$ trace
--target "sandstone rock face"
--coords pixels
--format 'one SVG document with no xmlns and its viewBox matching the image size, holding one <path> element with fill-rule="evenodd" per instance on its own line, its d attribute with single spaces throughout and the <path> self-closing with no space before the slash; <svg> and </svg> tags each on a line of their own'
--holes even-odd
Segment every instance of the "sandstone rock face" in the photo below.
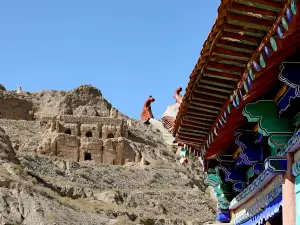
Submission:
<svg viewBox="0 0 300 225">
<path fill-rule="evenodd" d="M 0 112 L 10 112 L 0 118 L 0 167 L 0 221 L 4 224 L 39 224 L 43 225 L 64 224 L 80 224 L 84 225 L 95 224 L 145 224 L 162 224 L 166 225 L 183 224 L 209 224 L 214 222 L 215 201 L 210 198 L 210 192 L 205 185 L 200 162 L 191 160 L 191 165 L 184 167 L 175 160 L 176 148 L 167 144 L 164 140 L 159 121 L 146 126 L 140 121 L 128 118 L 106 101 L 99 90 L 89 85 L 83 85 L 71 91 L 43 91 L 36 93 L 23 92 L 19 95 L 14 91 L 0 91 Z"/>
<path fill-rule="evenodd" d="M 6 89 L 1 83 L 0 86 L 0 91 L 6 91 Z"/>
</svg>

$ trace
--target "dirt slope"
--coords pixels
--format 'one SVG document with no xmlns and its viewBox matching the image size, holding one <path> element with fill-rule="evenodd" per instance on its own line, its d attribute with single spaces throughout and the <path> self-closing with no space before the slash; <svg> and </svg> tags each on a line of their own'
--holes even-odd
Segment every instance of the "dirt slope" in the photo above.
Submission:
<svg viewBox="0 0 300 225">
<path fill-rule="evenodd" d="M 128 137 L 130 144 L 137 147 L 147 162 L 145 166 L 135 163 L 129 163 L 122 166 L 98 165 L 92 162 L 85 162 L 81 163 L 68 161 L 60 158 L 41 156 L 36 155 L 36 151 L 46 131 L 40 120 L 43 116 L 52 116 L 62 114 L 102 116 L 111 115 L 112 110 L 116 117 L 129 118 L 118 111 L 104 99 L 100 91 L 91 86 L 83 85 L 71 91 L 42 91 L 38 93 L 23 93 L 20 97 L 14 92 L 2 93 L 2 98 L 9 95 L 16 96 L 32 103 L 34 108 L 35 121 L 0 119 L 0 221 L 4 224 L 53 225 L 68 224 L 142 224 L 150 225 L 159 224 L 208 224 L 215 220 L 215 202 L 209 196 L 207 188 L 203 182 L 203 176 L 200 163 L 196 160 L 187 168 L 182 166 L 175 160 L 174 153 L 176 149 L 167 145 L 162 138 L 162 133 L 153 127 L 147 127 L 138 121 L 132 120 Z"/>
</svg>

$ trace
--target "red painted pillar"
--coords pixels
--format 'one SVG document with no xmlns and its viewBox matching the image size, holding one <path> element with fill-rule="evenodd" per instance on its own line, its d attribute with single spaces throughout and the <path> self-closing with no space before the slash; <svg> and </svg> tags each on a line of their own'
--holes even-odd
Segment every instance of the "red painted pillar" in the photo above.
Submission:
<svg viewBox="0 0 300 225">
<path fill-rule="evenodd" d="M 282 199 L 283 197 L 282 209 L 283 225 L 295 225 L 296 223 L 296 218 L 295 191 L 295 182 L 294 177 L 292 173 L 292 165 L 294 160 L 293 155 L 293 153 L 288 153 L 287 158 L 288 162 L 288 166 L 287 171 L 284 176 L 284 182 L 282 186 Z"/>
</svg>

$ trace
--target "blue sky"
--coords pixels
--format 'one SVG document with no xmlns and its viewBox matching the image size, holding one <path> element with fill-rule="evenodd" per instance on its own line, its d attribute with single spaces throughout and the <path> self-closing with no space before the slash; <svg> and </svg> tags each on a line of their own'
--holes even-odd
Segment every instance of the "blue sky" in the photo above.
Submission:
<svg viewBox="0 0 300 225">
<path fill-rule="evenodd" d="M 154 116 L 159 119 L 167 106 L 174 103 L 173 94 L 176 87 L 182 86 L 184 90 L 189 80 L 189 76 L 199 56 L 203 43 L 207 37 L 217 16 L 217 10 L 220 0 L 211 0 L 207 1 L 197 0 L 126 0 L 50 0 L 46 1 L 36 0 L 9 0 L 0 2 L 0 81 L 6 88 L 11 90 L 21 86 L 28 91 L 38 91 L 47 89 L 70 90 L 82 84 L 90 84 L 100 89 L 106 99 L 122 112 L 133 118 L 139 119 L 142 107 L 148 96 L 152 95 L 157 100 L 152 105 Z"/>
</svg>

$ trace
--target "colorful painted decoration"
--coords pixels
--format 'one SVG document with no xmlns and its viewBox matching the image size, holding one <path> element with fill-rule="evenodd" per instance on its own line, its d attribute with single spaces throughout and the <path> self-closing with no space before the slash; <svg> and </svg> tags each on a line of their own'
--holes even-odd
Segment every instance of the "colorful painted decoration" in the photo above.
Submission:
<svg viewBox="0 0 300 225">
<path fill-rule="evenodd" d="M 283 39 L 283 33 L 281 28 L 280 25 L 277 27 L 277 34 L 280 39 Z"/>
<path fill-rule="evenodd" d="M 243 84 L 245 92 L 248 93 L 249 89 L 248 88 L 246 81 L 244 81 Z"/>
<path fill-rule="evenodd" d="M 252 80 L 254 80 L 254 76 L 252 68 L 249 68 L 249 74 Z"/>
<path fill-rule="evenodd" d="M 221 122 L 221 118 L 219 121 L 220 125 L 224 128 L 224 125 L 222 121 Z"/>
<path fill-rule="evenodd" d="M 211 139 L 213 143 L 214 141 L 214 136 L 212 132 L 211 134 Z"/>
<path fill-rule="evenodd" d="M 276 51 L 277 51 L 277 45 L 276 41 L 274 37 L 271 37 L 270 39 L 270 43 L 273 50 Z"/>
<path fill-rule="evenodd" d="M 237 108 L 238 107 L 234 99 L 233 98 L 233 102 L 232 102 L 234 107 Z"/>
<path fill-rule="evenodd" d="M 227 114 L 225 109 L 224 111 L 224 116 L 225 120 L 227 118 Z"/>
<path fill-rule="evenodd" d="M 286 19 L 284 18 L 286 17 L 282 17 L 281 20 L 282 25 L 285 30 L 288 31 L 288 24 Z"/>
<path fill-rule="evenodd" d="M 252 87 L 252 81 L 250 76 L 247 77 L 248 86 L 251 87 Z"/>
<path fill-rule="evenodd" d="M 217 136 L 218 136 L 217 131 L 215 126 L 214 130 L 214 134 Z"/>
<path fill-rule="evenodd" d="M 225 124 L 226 122 L 226 121 L 222 115 L 221 119 L 222 119 Z"/>
<path fill-rule="evenodd" d="M 292 0 L 291 3 L 291 10 L 294 15 L 296 15 L 297 11 L 296 1 L 294 0 Z"/>
<path fill-rule="evenodd" d="M 265 45 L 264 48 L 265 53 L 267 57 L 270 57 L 270 51 L 267 45 Z"/>
<path fill-rule="evenodd" d="M 260 64 L 264 69 L 266 66 L 266 64 L 262 53 L 261 53 L 259 58 Z"/>
<path fill-rule="evenodd" d="M 287 8 L 286 12 L 286 16 L 289 22 L 293 21 L 292 20 L 292 13 L 290 9 L 291 8 Z"/>
<path fill-rule="evenodd" d="M 241 90 L 240 88 L 239 92 L 241 99 L 242 101 L 243 99 L 243 95 Z"/>
<path fill-rule="evenodd" d="M 228 114 L 230 114 L 230 103 L 227 107 Z"/>
<path fill-rule="evenodd" d="M 258 71 L 260 70 L 260 67 L 256 61 L 253 61 L 252 64 L 255 70 Z"/>
<path fill-rule="evenodd" d="M 239 101 L 239 97 L 240 96 L 236 95 L 235 99 L 237 106 L 238 106 L 240 102 Z"/>
</svg>

